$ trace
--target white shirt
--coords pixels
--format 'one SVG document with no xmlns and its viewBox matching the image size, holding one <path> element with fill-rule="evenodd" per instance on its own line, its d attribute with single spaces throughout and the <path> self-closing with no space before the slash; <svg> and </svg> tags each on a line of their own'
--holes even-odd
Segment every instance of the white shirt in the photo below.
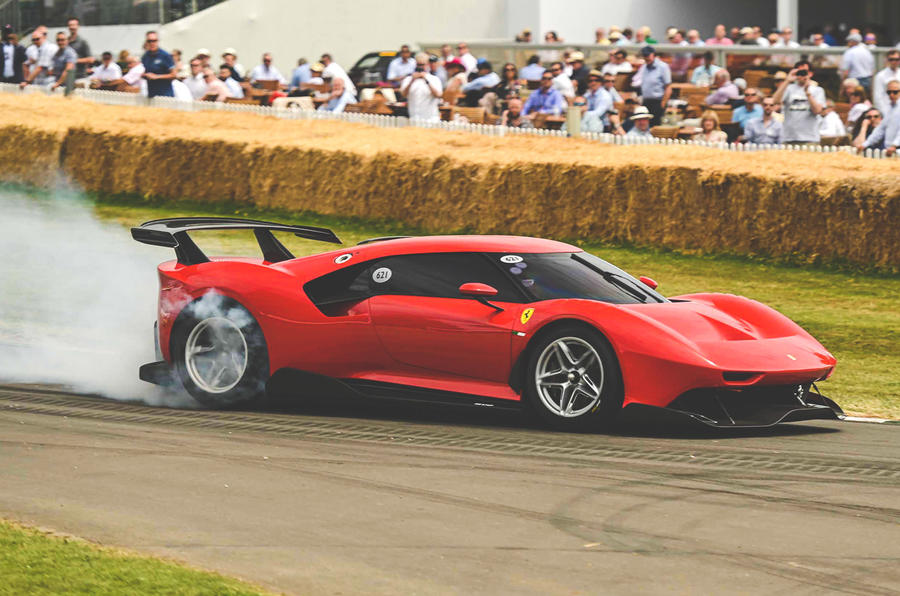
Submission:
<svg viewBox="0 0 900 596">
<path fill-rule="evenodd" d="M 52 57 L 57 53 L 58 47 L 54 44 L 45 41 L 40 47 L 34 44 L 26 48 L 26 56 L 29 64 L 44 67 L 45 73 L 50 70 Z"/>
<path fill-rule="evenodd" d="M 6 78 L 10 78 L 14 76 L 14 57 L 15 47 L 10 43 L 3 43 L 4 61 L 4 69 L 2 76 Z"/>
<path fill-rule="evenodd" d="M 407 97 L 409 115 L 411 119 L 431 121 L 436 121 L 440 119 L 439 106 L 443 89 L 440 80 L 434 75 L 425 72 L 424 78 L 413 80 L 412 75 L 407 76 L 402 83 L 400 89 Z M 432 93 L 432 89 L 438 93 L 437 97 Z"/>
<path fill-rule="evenodd" d="M 629 73 L 633 72 L 633 67 L 628 61 L 624 61 L 619 64 L 615 64 L 612 62 L 607 62 L 601 69 L 601 74 L 610 74 Z"/>
<path fill-rule="evenodd" d="M 460 54 L 458 57 L 462 62 L 465 68 L 466 75 L 477 69 L 477 60 L 469 51 L 464 54 Z"/>
<path fill-rule="evenodd" d="M 95 67 L 90 79 L 102 82 L 107 82 L 123 78 L 121 69 L 117 63 L 111 60 L 108 66 L 101 63 L 99 66 Z"/>
<path fill-rule="evenodd" d="M 561 73 L 555 77 L 553 81 L 553 87 L 559 91 L 564 98 L 575 98 L 575 91 L 574 86 L 570 78 L 565 73 Z"/>
<path fill-rule="evenodd" d="M 251 82 L 269 80 L 276 80 L 282 84 L 286 84 L 286 80 L 275 66 L 267 67 L 263 64 L 258 65 L 252 70 L 249 78 Z"/>
<path fill-rule="evenodd" d="M 894 69 L 887 67 L 877 73 L 872 86 L 873 92 L 873 105 L 880 110 L 883 114 L 888 108 L 890 101 L 886 91 L 888 83 L 893 80 L 900 81 L 900 68 Z"/>
<path fill-rule="evenodd" d="M 197 73 L 199 74 L 185 78 L 183 82 L 190 92 L 194 100 L 202 99 L 206 95 L 207 85 L 203 76 L 202 73 Z"/>
<path fill-rule="evenodd" d="M 858 44 L 844 51 L 842 56 L 840 68 L 844 71 L 848 71 L 848 77 L 856 79 L 870 77 L 873 75 L 875 66 L 874 58 L 868 48 L 863 44 Z"/>
<path fill-rule="evenodd" d="M 345 90 L 350 92 L 354 97 L 357 93 L 357 90 L 344 69 L 340 65 L 333 61 L 323 70 L 322 77 L 326 78 L 330 77 L 332 81 L 338 78 L 343 79 Z"/>
<path fill-rule="evenodd" d="M 224 81 L 224 82 L 232 97 L 240 99 L 244 97 L 244 93 L 242 88 L 239 83 L 229 76 Z"/>
<path fill-rule="evenodd" d="M 825 116 L 819 118 L 819 133 L 823 136 L 843 136 L 847 133 L 839 115 L 838 115 L 833 109 Z"/>
<path fill-rule="evenodd" d="M 176 100 L 190 102 L 194 100 L 192 93 L 186 85 L 181 81 L 174 79 L 172 82 L 174 96 Z"/>
<path fill-rule="evenodd" d="M 142 77 L 145 72 L 145 68 L 143 64 L 139 62 L 133 67 L 129 69 L 127 73 L 124 74 L 123 79 L 130 87 L 139 86 L 142 82 L 146 83 Z"/>
</svg>

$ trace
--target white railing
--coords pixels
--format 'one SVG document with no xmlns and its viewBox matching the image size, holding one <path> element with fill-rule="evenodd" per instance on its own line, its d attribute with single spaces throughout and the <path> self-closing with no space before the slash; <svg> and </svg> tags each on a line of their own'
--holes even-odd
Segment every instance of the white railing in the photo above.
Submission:
<svg viewBox="0 0 900 596">
<path fill-rule="evenodd" d="M 168 97 L 158 97 L 149 99 L 138 94 L 85 89 L 74 89 L 74 95 L 83 99 L 103 104 L 166 108 L 184 111 L 220 111 L 264 115 L 293 120 L 333 120 L 365 124 L 382 128 L 414 127 L 472 133 L 490 136 L 533 136 L 567 138 L 568 134 L 562 130 L 510 128 L 496 125 L 476 124 L 458 121 L 422 121 L 388 115 L 353 113 L 336 114 L 329 112 L 288 108 L 273 108 L 268 106 L 197 101 L 183 101 Z M 640 138 L 602 133 L 581 133 L 580 138 L 611 145 L 664 145 L 697 146 L 736 152 L 777 151 L 816 153 L 836 153 L 857 154 L 856 149 L 850 146 L 782 145 L 726 143 L 656 138 Z M 0 92 L 11 93 L 49 93 L 44 88 L 29 86 L 23 90 L 12 84 L 0 84 Z M 868 149 L 861 155 L 876 159 L 889 158 L 881 149 Z M 61 95 L 64 91 L 60 88 L 54 92 Z"/>
</svg>

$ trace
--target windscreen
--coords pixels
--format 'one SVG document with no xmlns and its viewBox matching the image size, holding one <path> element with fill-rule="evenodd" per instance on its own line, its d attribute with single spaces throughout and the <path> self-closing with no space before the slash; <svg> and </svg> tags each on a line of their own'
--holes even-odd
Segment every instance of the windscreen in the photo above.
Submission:
<svg viewBox="0 0 900 596">
<path fill-rule="evenodd" d="M 622 270 L 595 256 L 584 252 L 571 253 L 515 254 L 503 254 L 495 253 L 491 255 L 535 300 L 544 300 L 572 298 L 594 300 L 619 304 L 668 302 L 665 298 Z"/>
</svg>

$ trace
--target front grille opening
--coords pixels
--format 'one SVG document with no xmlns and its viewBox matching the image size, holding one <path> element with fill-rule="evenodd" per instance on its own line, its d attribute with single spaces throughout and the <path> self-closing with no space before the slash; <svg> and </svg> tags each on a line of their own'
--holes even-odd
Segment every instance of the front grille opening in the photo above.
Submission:
<svg viewBox="0 0 900 596">
<path fill-rule="evenodd" d="M 752 378 L 761 374 L 762 373 L 756 372 L 732 371 L 723 372 L 723 377 L 725 381 L 730 382 L 742 382 L 751 380 Z"/>
</svg>

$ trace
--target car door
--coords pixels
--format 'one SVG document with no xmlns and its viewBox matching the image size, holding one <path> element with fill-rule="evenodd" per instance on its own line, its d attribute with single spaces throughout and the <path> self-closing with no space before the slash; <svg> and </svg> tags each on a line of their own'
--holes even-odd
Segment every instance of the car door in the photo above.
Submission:
<svg viewBox="0 0 900 596">
<path fill-rule="evenodd" d="M 519 313 L 522 295 L 494 264 L 480 253 L 433 253 L 427 254 L 394 256 L 380 260 L 369 269 L 373 297 L 369 300 L 373 325 L 384 348 L 393 359 L 400 363 L 426 370 L 504 383 L 509 377 L 512 327 Z M 459 286 L 470 282 L 485 283 L 497 289 L 499 295 L 489 300 L 495 307 L 459 293 Z"/>
</svg>

